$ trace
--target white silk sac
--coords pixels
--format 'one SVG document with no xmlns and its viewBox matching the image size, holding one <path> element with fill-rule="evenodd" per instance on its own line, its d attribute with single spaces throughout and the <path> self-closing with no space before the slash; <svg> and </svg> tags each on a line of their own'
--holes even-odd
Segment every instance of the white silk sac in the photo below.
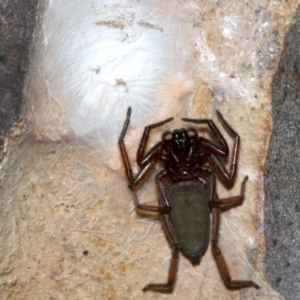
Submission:
<svg viewBox="0 0 300 300">
<path fill-rule="evenodd" d="M 168 1 L 154 0 L 137 1 L 133 0 L 103 0 L 99 1 L 81 0 L 64 1 L 60 0 L 41 1 L 40 8 L 41 15 L 36 30 L 32 64 L 28 74 L 24 114 L 33 133 L 41 140 L 83 140 L 91 146 L 97 148 L 104 163 L 117 170 L 120 166 L 119 154 L 116 146 L 128 106 L 132 107 L 131 125 L 137 129 L 130 134 L 136 145 L 144 126 L 172 116 L 214 117 L 214 108 L 194 107 L 195 101 L 207 101 L 202 98 L 197 100 L 194 96 L 202 83 L 207 84 L 217 105 L 228 102 L 253 123 L 254 118 L 252 109 L 268 103 L 267 95 L 261 92 L 267 86 L 266 71 L 274 62 L 279 50 L 278 36 L 270 34 L 277 30 L 270 25 L 271 16 L 264 7 L 264 1 L 259 5 L 218 1 L 205 4 L 201 2 L 172 0 Z M 270 38 L 262 40 L 261 30 Z"/>
<path fill-rule="evenodd" d="M 125 118 L 128 105 L 133 107 L 132 123 L 137 126 L 145 126 L 145 119 L 163 118 L 165 114 L 173 115 L 178 113 L 183 105 L 177 105 L 178 100 L 191 92 L 194 87 L 193 75 L 195 62 L 189 28 L 190 24 L 179 20 L 183 18 L 180 12 L 180 7 L 175 0 L 164 3 L 160 1 L 89 1 L 51 1 L 44 7 L 44 16 L 37 31 L 35 54 L 31 70 L 29 87 L 27 96 L 29 100 L 25 107 L 33 130 L 41 139 L 58 140 L 62 138 L 85 138 L 91 144 L 101 148 L 104 159 L 108 159 L 115 155 L 116 142 L 121 129 L 121 125 Z"/>
</svg>

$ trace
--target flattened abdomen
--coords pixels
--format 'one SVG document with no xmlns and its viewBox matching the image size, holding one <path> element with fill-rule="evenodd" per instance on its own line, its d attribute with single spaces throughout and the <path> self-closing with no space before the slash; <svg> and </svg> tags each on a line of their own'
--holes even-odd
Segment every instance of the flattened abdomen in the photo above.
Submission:
<svg viewBox="0 0 300 300">
<path fill-rule="evenodd" d="M 197 261 L 203 254 L 206 250 L 209 242 L 210 234 L 210 210 L 208 204 L 208 194 L 202 183 L 195 181 L 185 181 L 176 183 L 171 186 L 168 191 L 168 195 L 171 207 L 170 216 L 174 231 L 181 249 L 191 260 Z"/>
</svg>

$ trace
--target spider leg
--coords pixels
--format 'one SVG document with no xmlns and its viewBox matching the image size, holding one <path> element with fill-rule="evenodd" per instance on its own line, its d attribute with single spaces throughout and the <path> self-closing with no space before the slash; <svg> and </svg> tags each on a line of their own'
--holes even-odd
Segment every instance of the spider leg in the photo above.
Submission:
<svg viewBox="0 0 300 300">
<path fill-rule="evenodd" d="M 160 143 L 156 144 L 145 156 L 145 151 L 148 140 L 150 133 L 151 130 L 160 127 L 174 119 L 173 117 L 172 117 L 165 120 L 145 127 L 143 135 L 137 152 L 137 162 L 140 167 L 142 167 L 148 163 L 156 153 L 156 148 L 159 147 Z"/>
<path fill-rule="evenodd" d="M 147 285 L 143 288 L 143 292 L 150 291 L 152 291 L 164 293 L 171 293 L 173 289 L 177 271 L 179 255 L 179 250 L 178 245 L 174 244 L 172 247 L 172 256 L 171 261 L 167 283 L 151 283 Z"/>
<path fill-rule="evenodd" d="M 127 151 L 124 143 L 124 139 L 130 120 L 131 111 L 131 107 L 129 107 L 127 112 L 127 116 L 119 139 L 119 145 L 122 158 L 124 164 L 127 177 L 131 186 L 136 186 L 147 176 L 154 166 L 156 162 L 160 157 L 163 150 L 162 143 L 160 142 L 149 151 L 148 156 L 146 154 L 146 159 L 147 160 L 143 161 L 142 167 L 138 174 L 134 176 Z M 146 146 L 142 146 L 142 148 Z M 158 124 L 153 124 L 156 125 Z M 141 149 L 141 144 L 140 147 Z"/>
<path fill-rule="evenodd" d="M 232 280 L 226 263 L 223 256 L 218 244 L 218 238 L 220 218 L 221 209 L 219 208 L 214 207 L 212 210 L 212 252 L 216 261 L 220 274 L 227 288 L 232 289 L 239 289 L 249 287 L 253 287 L 257 289 L 260 287 L 257 284 L 252 281 L 240 280 Z"/>
<path fill-rule="evenodd" d="M 132 191 L 134 195 L 134 203 L 136 208 L 145 211 L 153 212 L 157 212 L 161 214 L 165 214 L 170 212 L 170 208 L 169 205 L 165 191 L 161 182 L 161 178 L 165 177 L 167 173 L 164 169 L 163 171 L 162 171 L 156 175 L 156 183 L 160 192 L 163 196 L 164 201 L 159 200 L 159 204 L 158 206 L 142 204 L 139 202 L 138 197 L 136 192 L 132 186 L 128 186 Z"/>
<path fill-rule="evenodd" d="M 151 212 L 155 212 L 162 213 L 162 209 L 158 206 L 152 205 L 142 204 L 140 203 L 136 192 L 132 186 L 130 186 L 128 187 L 132 190 L 134 197 L 134 203 L 136 208 L 143 211 Z"/>
<path fill-rule="evenodd" d="M 124 142 L 124 138 L 130 121 L 131 109 L 129 106 L 127 113 L 127 115 L 119 140 L 119 145 L 122 158 L 125 168 L 127 177 L 130 183 L 130 187 L 134 194 L 134 203 L 137 208 L 145 211 L 158 212 L 162 214 L 162 218 L 165 225 L 168 236 L 171 242 L 172 250 L 172 255 L 168 278 L 168 282 L 164 284 L 150 284 L 144 287 L 143 291 L 153 290 L 163 292 L 171 292 L 173 288 L 178 266 L 179 249 L 177 241 L 174 233 L 169 215 L 168 202 L 165 194 L 163 191 L 162 196 L 163 200 L 160 200 L 160 205 L 158 206 L 145 205 L 140 203 L 133 187 L 137 186 L 140 181 L 146 177 L 149 172 L 154 166 L 156 162 L 160 157 L 163 150 L 162 143 L 159 143 L 155 146 L 144 156 L 145 149 L 149 134 L 151 129 L 158 127 L 172 120 L 172 118 L 166 120 L 146 127 L 141 141 L 137 155 L 138 164 L 142 167 L 138 174 L 134 177 L 132 170 L 127 151 Z M 166 171 L 158 173 L 156 181 L 161 192 L 163 188 L 160 181 L 162 177 L 166 176 Z"/>
<path fill-rule="evenodd" d="M 178 264 L 179 256 L 179 248 L 178 244 L 172 225 L 168 211 L 162 214 L 162 219 L 167 237 L 171 245 L 172 253 L 167 282 L 165 283 L 157 283 L 149 284 L 143 288 L 143 292 L 151 290 L 158 292 L 168 293 L 172 292 L 176 278 Z M 169 208 L 169 203 L 165 191 L 164 184 L 162 183 L 162 179 L 167 176 L 167 172 L 164 170 L 157 174 L 156 179 L 156 183 L 158 188 L 160 192 L 160 198 L 159 202 L 161 207 Z"/>
<path fill-rule="evenodd" d="M 208 150 L 216 154 L 224 156 L 227 156 L 229 152 L 227 143 L 225 139 L 213 121 L 214 120 L 208 119 L 200 119 L 182 118 L 182 121 L 186 122 L 190 122 L 196 124 L 204 124 L 208 125 L 210 129 L 219 143 L 220 143 L 220 146 L 213 143 L 208 140 L 204 139 L 200 139 L 204 147 Z M 224 119 L 220 113 L 221 112 L 217 111 L 217 115 L 219 119 L 220 119 L 224 126 L 229 132 L 232 136 L 234 131 L 233 130 L 229 125 Z"/>
<path fill-rule="evenodd" d="M 220 174 L 222 179 L 229 183 L 232 183 L 234 178 L 235 178 L 237 168 L 238 160 L 238 149 L 233 149 L 235 150 L 233 153 L 230 166 L 230 171 L 227 170 L 223 163 L 216 155 L 212 154 L 210 154 L 208 159 L 213 166 L 215 167 L 216 171 Z"/>
<path fill-rule="evenodd" d="M 241 195 L 224 199 L 218 199 L 215 187 L 216 178 L 213 174 L 211 177 L 209 192 L 209 206 L 211 207 L 212 221 L 212 235 L 211 239 L 212 243 L 212 252 L 215 259 L 221 276 L 226 286 L 230 289 L 239 289 L 249 287 L 260 288 L 257 284 L 252 281 L 240 280 L 232 280 L 226 263 L 224 259 L 223 255 L 219 247 L 218 242 L 220 222 L 220 216 L 222 211 L 242 203 L 244 197 L 245 187 L 246 182 L 248 178 L 247 175 L 244 179 L 241 186 Z"/>
<path fill-rule="evenodd" d="M 240 137 L 227 122 L 223 117 L 219 111 L 217 111 L 217 115 L 222 124 L 230 135 L 234 138 L 234 142 L 233 147 L 230 167 L 230 171 L 227 171 L 224 165 L 218 157 L 218 155 L 225 156 L 225 157 L 229 155 L 228 145 L 226 141 L 212 120 L 208 119 L 191 119 L 185 118 L 181 120 L 187 122 L 191 122 L 197 124 L 207 124 L 216 138 L 219 143 L 220 143 L 221 147 L 208 140 L 204 138 L 199 138 L 200 143 L 203 148 L 209 153 L 210 161 L 221 175 L 223 179 L 230 183 L 232 182 L 236 174 L 240 144 Z"/>
<path fill-rule="evenodd" d="M 171 293 L 174 287 L 174 282 L 175 282 L 178 264 L 179 256 L 179 249 L 178 245 L 174 243 L 172 246 L 172 254 L 170 266 L 169 270 L 167 283 L 154 283 L 146 285 L 143 289 L 144 292 L 151 290 L 156 292 Z"/>
<path fill-rule="evenodd" d="M 248 176 L 246 176 L 243 181 L 241 185 L 241 190 L 240 195 L 227 198 L 223 199 L 219 199 L 216 201 L 211 201 L 209 204 L 210 207 L 218 207 L 220 208 L 222 212 L 232 208 L 239 205 L 243 203 L 245 192 L 245 186 L 248 179 Z M 212 185 L 214 185 L 213 189 L 215 189 L 215 181 L 214 179 Z"/>
</svg>

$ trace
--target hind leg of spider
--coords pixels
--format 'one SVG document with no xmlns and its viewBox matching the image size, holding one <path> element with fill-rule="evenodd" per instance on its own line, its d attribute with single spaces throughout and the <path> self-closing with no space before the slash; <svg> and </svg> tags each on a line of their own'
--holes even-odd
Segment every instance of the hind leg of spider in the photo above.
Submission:
<svg viewBox="0 0 300 300">
<path fill-rule="evenodd" d="M 178 264 L 179 256 L 179 248 L 178 246 L 175 242 L 172 247 L 172 254 L 171 261 L 169 269 L 168 279 L 166 283 L 155 283 L 149 284 L 143 288 L 144 292 L 152 290 L 152 291 L 164 293 L 171 293 L 173 289 L 176 278 Z"/>
<path fill-rule="evenodd" d="M 245 190 L 245 186 L 248 179 L 248 176 L 245 177 L 241 185 L 241 190 L 240 195 L 227 198 L 223 199 L 218 199 L 215 190 L 216 179 L 213 175 L 212 185 L 211 189 L 214 194 L 210 199 L 214 199 L 217 198 L 217 200 L 214 200 L 210 201 L 209 205 L 211 208 L 214 207 L 219 207 L 221 210 L 223 212 L 237 206 L 242 204 L 244 200 Z"/>
<path fill-rule="evenodd" d="M 156 175 L 156 184 L 160 193 L 159 207 L 163 210 L 160 212 L 166 235 L 171 245 L 172 251 L 172 255 L 169 269 L 168 278 L 166 283 L 156 283 L 150 284 L 144 287 L 143 291 L 148 291 L 150 290 L 158 292 L 167 293 L 171 293 L 173 289 L 176 278 L 179 256 L 179 249 L 178 242 L 175 235 L 171 221 L 169 211 L 170 213 L 168 200 L 166 195 L 164 186 L 163 179 L 167 177 L 167 172 L 164 170 Z"/>
<path fill-rule="evenodd" d="M 249 287 L 253 287 L 257 289 L 260 287 L 257 284 L 252 281 L 242 280 L 232 280 L 226 263 L 223 256 L 218 244 L 218 237 L 221 209 L 216 207 L 212 209 L 212 251 L 218 267 L 219 271 L 224 283 L 229 289 L 240 289 Z"/>
</svg>

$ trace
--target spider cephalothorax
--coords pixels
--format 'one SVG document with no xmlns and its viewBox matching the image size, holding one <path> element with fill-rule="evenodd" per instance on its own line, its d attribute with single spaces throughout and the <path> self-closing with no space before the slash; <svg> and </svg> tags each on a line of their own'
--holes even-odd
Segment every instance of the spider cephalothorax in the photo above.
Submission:
<svg viewBox="0 0 300 300">
<path fill-rule="evenodd" d="M 202 170 L 202 165 L 201 151 L 198 151 L 197 142 L 197 137 L 198 137 L 192 129 L 188 130 L 183 128 L 181 129 L 176 129 L 172 132 L 166 132 L 170 134 L 171 140 L 163 139 L 163 146 L 165 154 L 165 168 L 170 178 L 172 178 L 174 181 L 191 179 L 199 177 Z M 188 135 L 191 131 L 192 136 Z"/>
</svg>

